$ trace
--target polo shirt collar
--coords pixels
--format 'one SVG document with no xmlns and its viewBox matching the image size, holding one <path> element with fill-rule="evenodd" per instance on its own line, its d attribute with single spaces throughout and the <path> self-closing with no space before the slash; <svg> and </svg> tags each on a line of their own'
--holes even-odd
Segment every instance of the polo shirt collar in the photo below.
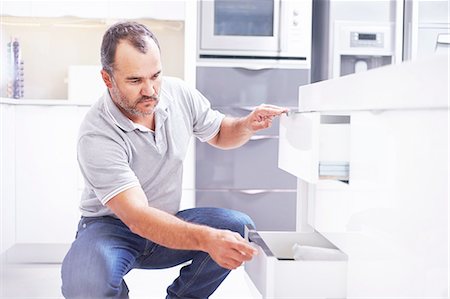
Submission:
<svg viewBox="0 0 450 299">
<path fill-rule="evenodd" d="M 106 112 L 107 114 L 114 123 L 116 125 L 124 131 L 129 132 L 136 130 L 144 131 L 144 127 L 136 124 L 132 121 L 126 116 L 122 113 L 113 101 L 110 95 L 109 90 L 107 90 L 104 96 Z M 156 125 L 155 130 L 162 126 L 162 122 L 167 118 L 168 114 L 168 102 L 163 94 L 166 94 L 161 91 L 160 100 L 158 104 L 155 109 L 155 116 L 154 114 Z"/>
</svg>

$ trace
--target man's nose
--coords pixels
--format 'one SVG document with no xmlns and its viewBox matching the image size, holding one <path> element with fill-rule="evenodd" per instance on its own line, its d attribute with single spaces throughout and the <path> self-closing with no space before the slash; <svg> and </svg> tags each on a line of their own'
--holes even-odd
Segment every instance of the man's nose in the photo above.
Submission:
<svg viewBox="0 0 450 299">
<path fill-rule="evenodd" d="M 156 91 L 155 90 L 154 82 L 151 80 L 146 80 L 142 88 L 141 93 L 143 96 L 147 96 L 150 97 L 154 95 Z"/>
</svg>

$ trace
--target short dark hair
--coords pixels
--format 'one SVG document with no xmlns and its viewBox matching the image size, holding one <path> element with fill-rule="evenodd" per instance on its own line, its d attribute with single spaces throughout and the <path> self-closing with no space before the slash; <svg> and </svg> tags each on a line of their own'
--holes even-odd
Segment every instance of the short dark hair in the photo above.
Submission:
<svg viewBox="0 0 450 299">
<path fill-rule="evenodd" d="M 145 37 L 149 37 L 154 40 L 154 41 L 160 50 L 159 42 L 156 37 L 145 25 L 135 22 L 128 21 L 126 22 L 120 22 L 115 24 L 108 28 L 103 37 L 101 48 L 101 59 L 102 67 L 108 74 L 112 75 L 115 55 L 118 43 L 122 40 L 126 40 L 134 47 L 141 52 L 145 53 L 149 50 L 146 42 Z"/>
</svg>

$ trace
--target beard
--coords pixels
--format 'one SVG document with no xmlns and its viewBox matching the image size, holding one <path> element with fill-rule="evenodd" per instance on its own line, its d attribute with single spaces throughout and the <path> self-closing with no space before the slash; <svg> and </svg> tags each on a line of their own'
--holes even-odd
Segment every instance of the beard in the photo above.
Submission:
<svg viewBox="0 0 450 299">
<path fill-rule="evenodd" d="M 114 82 L 111 91 L 111 95 L 116 103 L 125 111 L 130 114 L 136 116 L 147 116 L 152 114 L 159 101 L 159 95 L 147 96 L 143 96 L 133 101 L 128 99 L 121 93 L 119 89 Z M 153 109 L 149 110 L 139 110 L 138 105 L 145 102 L 149 102 L 150 101 L 155 101 Z"/>
</svg>

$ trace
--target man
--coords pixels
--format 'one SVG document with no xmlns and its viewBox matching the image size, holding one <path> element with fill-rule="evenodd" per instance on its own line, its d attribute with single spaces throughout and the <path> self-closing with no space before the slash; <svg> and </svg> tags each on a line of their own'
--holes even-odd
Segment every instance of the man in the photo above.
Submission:
<svg viewBox="0 0 450 299">
<path fill-rule="evenodd" d="M 256 251 L 243 237 L 244 225 L 254 225 L 248 216 L 240 212 L 216 208 L 197 208 L 179 211 L 181 194 L 182 162 L 192 135 L 214 146 L 225 149 L 237 147 L 247 142 L 254 132 L 269 127 L 273 118 L 287 110 L 274 106 L 262 105 L 242 119 L 231 118 L 211 109 L 208 101 L 196 90 L 190 88 L 179 79 L 163 77 L 159 45 L 155 36 L 143 25 L 132 22 L 114 24 L 104 35 L 101 48 L 102 76 L 109 91 L 90 109 L 81 126 L 77 147 L 79 163 L 86 185 L 81 201 L 82 218 L 79 224 L 76 238 L 65 258 L 62 267 L 62 293 L 67 298 L 126 298 L 129 291 L 122 277 L 133 268 L 154 269 L 171 267 L 189 261 L 193 261 L 180 271 L 180 275 L 167 290 L 167 298 L 208 298 L 231 271 L 252 258 Z"/>
</svg>

